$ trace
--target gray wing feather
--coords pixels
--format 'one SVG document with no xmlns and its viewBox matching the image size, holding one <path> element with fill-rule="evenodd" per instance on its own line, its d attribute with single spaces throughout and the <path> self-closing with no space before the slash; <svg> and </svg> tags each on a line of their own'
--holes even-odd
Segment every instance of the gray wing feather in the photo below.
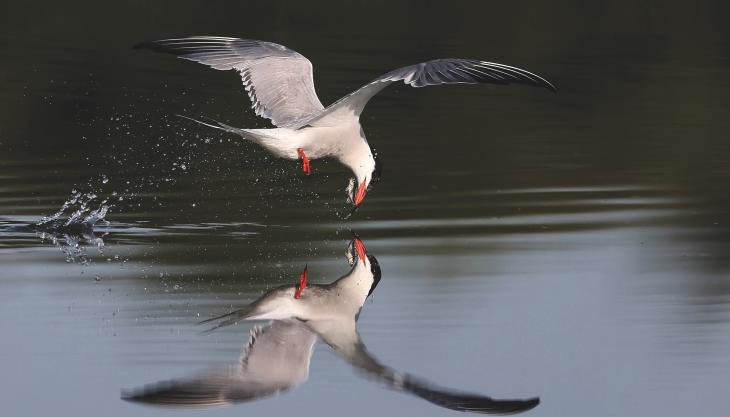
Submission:
<svg viewBox="0 0 730 417">
<path fill-rule="evenodd" d="M 558 91 L 556 87 L 545 79 L 531 72 L 518 68 L 497 63 L 466 59 L 437 59 L 400 68 L 387 73 L 334 103 L 319 114 L 313 116 L 307 120 L 300 121 L 299 127 L 306 125 L 323 126 L 340 123 L 346 118 L 359 117 L 367 102 L 376 94 L 390 84 L 397 81 L 402 81 L 406 84 L 415 87 L 421 87 L 433 85 L 466 83 L 467 84 L 485 83 L 492 84 L 520 84 L 546 88 L 554 92 Z"/>
<path fill-rule="evenodd" d="M 238 364 L 222 367 L 216 367 L 195 377 L 169 380 L 146 385 L 142 388 L 122 393 L 122 398 L 129 401 L 156 405 L 179 406 L 207 406 L 249 401 L 265 398 L 293 388 L 307 379 L 312 351 L 317 336 L 305 326 L 295 320 L 277 321 L 264 328 L 254 328 Z"/>
<path fill-rule="evenodd" d="M 483 414 L 511 414 L 523 412 L 536 407 L 539 403 L 539 398 L 517 399 L 496 399 L 487 396 L 439 387 L 429 382 L 406 373 L 402 373 L 384 365 L 371 355 L 356 330 L 354 322 L 333 324 L 325 323 L 309 322 L 308 325 L 339 355 L 358 371 L 392 389 L 410 394 L 437 405 L 448 409 Z"/>
<path fill-rule="evenodd" d="M 312 66 L 308 59 L 297 52 L 275 43 L 261 41 L 222 37 L 197 36 L 193 37 L 160 40 L 143 43 L 136 46 L 173 54 L 181 58 L 201 63 L 219 70 L 237 70 L 241 75 L 244 86 L 252 102 L 252 107 L 257 115 L 271 119 L 274 125 L 281 127 L 297 125 L 299 120 L 308 118 L 321 112 L 324 108 L 317 96 L 314 86 Z"/>
<path fill-rule="evenodd" d="M 511 414 L 523 412 L 536 407 L 539 403 L 539 398 L 519 399 L 496 399 L 487 396 L 439 387 L 429 382 L 406 373 L 402 373 L 383 365 L 368 352 L 365 346 L 358 338 L 355 348 L 345 358 L 351 365 L 368 376 L 382 383 L 392 389 L 408 393 L 439 406 L 456 411 L 466 411 L 481 414 Z"/>
</svg>

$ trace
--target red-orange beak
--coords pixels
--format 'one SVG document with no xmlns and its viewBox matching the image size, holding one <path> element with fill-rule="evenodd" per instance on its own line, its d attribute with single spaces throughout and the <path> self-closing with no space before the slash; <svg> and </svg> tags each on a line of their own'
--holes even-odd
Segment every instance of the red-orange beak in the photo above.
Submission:
<svg viewBox="0 0 730 417">
<path fill-rule="evenodd" d="M 364 245 L 362 241 L 357 237 L 356 236 L 353 238 L 354 246 L 355 250 L 359 259 L 363 262 L 363 266 L 364 265 L 367 258 L 366 254 L 366 250 Z"/>
<path fill-rule="evenodd" d="M 367 179 L 364 179 L 362 183 L 358 186 L 357 192 L 355 196 L 354 202 L 354 206 L 359 206 L 365 198 L 367 191 L 365 184 Z"/>
</svg>

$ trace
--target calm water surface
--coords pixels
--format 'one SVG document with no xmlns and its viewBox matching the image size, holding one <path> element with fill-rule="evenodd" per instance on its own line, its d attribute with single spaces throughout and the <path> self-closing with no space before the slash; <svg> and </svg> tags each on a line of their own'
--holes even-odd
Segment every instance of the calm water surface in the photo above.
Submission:
<svg viewBox="0 0 730 417">
<path fill-rule="evenodd" d="M 670 6 L 638 1 L 625 4 L 565 2 L 549 5 L 469 5 L 472 10 L 359 2 L 344 6 L 312 8 L 282 3 L 210 7 L 199 4 L 45 5 L 40 11 L 15 4 L 1 17 L 0 46 L 4 64 L 0 70 L 0 365 L 2 415 L 146 416 L 192 414 L 185 410 L 150 408 L 120 400 L 121 392 L 153 382 L 192 375 L 212 365 L 235 363 L 248 339 L 250 323 L 203 334 L 195 322 L 243 306 L 274 286 L 294 283 L 306 263 L 311 282 L 328 283 L 350 270 L 345 255 L 352 231 L 358 233 L 382 267 L 382 280 L 360 315 L 358 329 L 370 353 L 386 365 L 444 386 L 499 398 L 540 398 L 541 403 L 526 416 L 724 416 L 730 406 L 730 140 L 730 39 L 724 2 Z M 561 87 L 558 95 L 527 87 L 451 86 L 418 90 L 393 86 L 370 102 L 362 122 L 384 165 L 383 179 L 355 217 L 341 221 L 348 173 L 333 161 L 313 161 L 314 176 L 302 179 L 295 163 L 272 159 L 253 145 L 174 117 L 175 113 L 212 116 L 237 126 L 264 127 L 267 122 L 254 116 L 235 74 L 218 72 L 166 56 L 129 49 L 138 41 L 186 34 L 228 35 L 278 41 L 312 59 L 319 96 L 326 104 L 392 68 L 436 57 L 476 57 L 519 66 L 543 75 Z M 324 344 L 316 344 L 306 384 L 272 399 L 195 411 L 195 415 L 438 416 L 454 413 L 415 397 L 388 390 L 357 373 Z M 111 211 L 92 233 L 45 233 L 25 227 L 58 210 L 74 191 L 98 195 L 89 205 L 96 210 L 105 198 Z"/>
</svg>

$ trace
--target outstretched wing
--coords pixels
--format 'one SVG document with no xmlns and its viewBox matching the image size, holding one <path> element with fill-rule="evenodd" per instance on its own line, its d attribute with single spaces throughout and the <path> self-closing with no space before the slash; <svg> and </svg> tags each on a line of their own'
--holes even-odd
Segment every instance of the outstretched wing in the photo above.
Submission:
<svg viewBox="0 0 730 417">
<path fill-rule="evenodd" d="M 350 94 L 340 99 L 320 113 L 300 122 L 301 125 L 326 126 L 340 123 L 346 119 L 359 116 L 367 103 L 372 97 L 391 83 L 402 80 L 406 84 L 415 87 L 422 87 L 432 85 L 465 83 L 470 84 L 482 83 L 495 84 L 523 84 L 538 87 L 544 87 L 556 93 L 556 87 L 545 79 L 537 75 L 522 69 L 497 63 L 466 59 L 438 59 L 400 68 L 383 75 Z"/>
<path fill-rule="evenodd" d="M 300 322 L 293 320 L 275 321 L 268 327 L 254 329 L 241 357 L 240 362 L 229 366 L 213 368 L 195 377 L 169 380 L 146 385 L 142 388 L 122 393 L 122 398 L 129 401 L 156 405 L 179 406 L 208 406 L 256 400 L 272 396 L 294 387 L 307 380 L 312 351 L 317 336 Z"/>
<path fill-rule="evenodd" d="M 252 107 L 257 115 L 271 119 L 274 125 L 281 127 L 296 125 L 298 120 L 308 118 L 321 112 L 324 108 L 316 94 L 314 86 L 312 66 L 309 60 L 300 54 L 279 44 L 261 41 L 222 37 L 195 36 L 195 37 L 169 39 L 146 42 L 135 46 L 173 54 L 181 58 L 205 64 L 215 69 L 222 70 L 234 69 L 240 72 L 244 85 L 252 102 Z"/>
<path fill-rule="evenodd" d="M 530 410 L 539 404 L 539 398 L 519 399 L 498 399 L 478 394 L 463 392 L 447 388 L 443 388 L 409 374 L 400 372 L 382 364 L 370 354 L 357 332 L 354 320 L 332 321 L 310 321 L 306 324 L 315 332 L 340 356 L 358 371 L 370 378 L 392 389 L 414 395 L 434 404 L 448 409 L 483 414 L 513 414 Z"/>
</svg>

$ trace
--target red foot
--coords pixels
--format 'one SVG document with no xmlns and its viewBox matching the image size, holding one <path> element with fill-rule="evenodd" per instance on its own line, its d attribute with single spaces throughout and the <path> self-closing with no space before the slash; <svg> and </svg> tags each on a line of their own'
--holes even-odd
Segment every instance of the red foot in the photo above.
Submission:
<svg viewBox="0 0 730 417">
<path fill-rule="evenodd" d="M 355 237 L 354 240 L 354 245 L 358 258 L 363 261 L 363 265 L 365 265 L 366 257 L 366 251 L 365 247 L 363 243 L 359 238 Z"/>
<path fill-rule="evenodd" d="M 305 264 L 305 267 L 303 271 L 300 275 L 300 279 L 299 286 L 295 292 L 294 298 L 296 299 L 300 299 L 303 291 L 306 287 L 307 283 L 307 267 Z"/>
<path fill-rule="evenodd" d="M 307 175 L 310 175 L 311 170 L 310 169 L 310 163 L 309 159 L 302 148 L 297 148 L 297 152 L 299 157 L 302 161 L 302 168 L 303 172 Z"/>
</svg>

